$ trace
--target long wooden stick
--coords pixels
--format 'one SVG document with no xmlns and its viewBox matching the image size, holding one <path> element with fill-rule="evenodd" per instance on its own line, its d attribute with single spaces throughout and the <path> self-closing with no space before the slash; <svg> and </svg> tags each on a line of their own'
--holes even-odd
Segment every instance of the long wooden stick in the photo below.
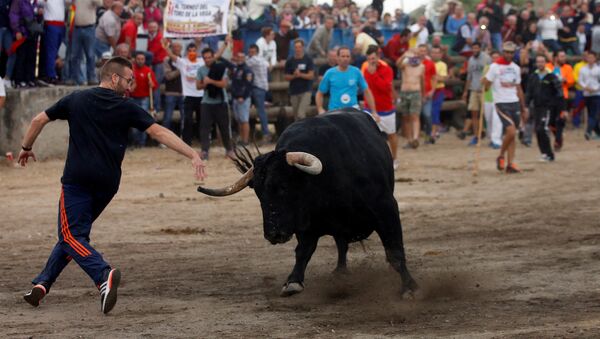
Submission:
<svg viewBox="0 0 600 339">
<path fill-rule="evenodd" d="M 481 144 L 481 140 L 483 125 L 484 108 L 485 104 L 484 103 L 484 99 L 485 93 L 484 88 L 482 88 L 480 100 L 480 108 L 478 126 L 477 140 L 475 158 L 473 172 L 473 176 L 478 176 L 478 172 L 480 153 Z"/>
<path fill-rule="evenodd" d="M 149 89 L 150 113 L 152 114 L 154 113 L 154 109 L 153 90 L 153 84 L 151 72 L 147 74 L 148 78 L 149 85 Z"/>
</svg>

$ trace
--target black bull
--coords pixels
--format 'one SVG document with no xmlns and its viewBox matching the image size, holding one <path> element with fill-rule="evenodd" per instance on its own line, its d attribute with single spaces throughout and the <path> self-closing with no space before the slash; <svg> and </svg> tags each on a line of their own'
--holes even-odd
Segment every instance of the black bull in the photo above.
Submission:
<svg viewBox="0 0 600 339">
<path fill-rule="evenodd" d="M 281 292 L 282 297 L 302 292 L 305 270 L 321 236 L 330 235 L 334 237 L 338 250 L 338 262 L 336 270 L 345 270 L 348 243 L 366 239 L 374 230 L 379 236 L 385 249 L 387 260 L 401 276 L 403 293 L 411 293 L 418 288 L 407 269 L 398 206 L 393 194 L 394 188 L 394 174 L 390 152 L 375 123 L 369 115 L 353 109 L 344 109 L 299 121 L 289 126 L 281 136 L 274 151 L 259 156 L 255 159 L 238 153 L 238 168 L 244 173 L 243 177 L 231 186 L 221 189 L 198 187 L 198 191 L 209 195 L 220 196 L 233 194 L 248 186 L 252 187 L 260 200 L 263 216 L 265 238 L 274 244 L 287 242 L 295 234 L 297 239 L 296 263 Z"/>
</svg>

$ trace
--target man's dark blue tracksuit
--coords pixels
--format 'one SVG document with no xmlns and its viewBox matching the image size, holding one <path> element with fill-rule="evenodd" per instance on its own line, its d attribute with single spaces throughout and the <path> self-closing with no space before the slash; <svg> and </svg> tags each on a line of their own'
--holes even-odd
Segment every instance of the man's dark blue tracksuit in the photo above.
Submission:
<svg viewBox="0 0 600 339">
<path fill-rule="evenodd" d="M 106 279 L 106 274 L 111 267 L 89 243 L 92 224 L 108 204 L 116 193 L 120 182 L 121 172 L 120 166 L 123 159 L 127 143 L 128 129 L 132 127 L 144 131 L 155 122 L 150 115 L 131 100 L 117 95 L 113 90 L 98 87 L 76 92 L 65 97 L 45 112 L 51 120 L 60 119 L 68 120 L 70 133 L 68 154 L 62 179 L 62 187 L 59 204 L 58 223 L 58 240 L 42 272 L 32 281 L 34 285 L 40 283 L 44 284 L 48 290 L 66 266 L 73 258 L 98 286 Z"/>
</svg>

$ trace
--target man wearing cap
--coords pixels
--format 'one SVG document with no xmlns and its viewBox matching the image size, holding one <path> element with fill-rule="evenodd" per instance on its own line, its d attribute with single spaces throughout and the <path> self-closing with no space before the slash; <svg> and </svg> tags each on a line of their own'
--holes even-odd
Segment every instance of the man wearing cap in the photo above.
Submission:
<svg viewBox="0 0 600 339">
<path fill-rule="evenodd" d="M 505 133 L 499 155 L 497 159 L 497 168 L 500 172 L 506 170 L 506 173 L 519 173 L 521 172 L 514 163 L 516 144 L 516 133 L 520 123 L 527 120 L 527 110 L 522 89 L 520 85 L 521 81 L 521 75 L 520 68 L 512 61 L 517 46 L 512 42 L 505 42 L 503 45 L 503 56 L 498 58 L 491 66 L 482 81 L 486 90 L 491 87 L 496 111 L 499 116 L 504 128 Z"/>
<path fill-rule="evenodd" d="M 294 30 L 290 21 L 286 20 L 281 20 L 280 25 L 279 32 L 277 33 L 274 40 L 276 44 L 276 51 L 277 59 L 278 63 L 285 64 L 286 61 L 289 55 L 289 51 L 290 43 L 295 40 L 298 36 L 298 31 Z"/>
<path fill-rule="evenodd" d="M 112 46 L 113 51 L 116 50 L 117 42 L 119 38 L 121 30 L 121 24 L 120 17 L 123 11 L 123 3 L 115 0 L 109 10 L 104 13 L 100 18 L 95 30 L 95 35 L 96 39 L 94 49 L 97 57 L 100 57 L 104 52 L 108 52 Z"/>
</svg>

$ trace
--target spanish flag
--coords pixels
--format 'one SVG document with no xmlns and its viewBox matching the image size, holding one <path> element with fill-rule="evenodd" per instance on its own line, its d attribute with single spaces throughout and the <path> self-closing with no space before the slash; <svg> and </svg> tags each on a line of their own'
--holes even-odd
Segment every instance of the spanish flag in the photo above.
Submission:
<svg viewBox="0 0 600 339">
<path fill-rule="evenodd" d="M 75 4 L 73 4 L 69 7 L 68 12 L 68 17 L 69 33 L 68 31 L 69 43 L 71 40 L 73 31 L 75 26 L 74 23 L 76 7 Z"/>
</svg>

